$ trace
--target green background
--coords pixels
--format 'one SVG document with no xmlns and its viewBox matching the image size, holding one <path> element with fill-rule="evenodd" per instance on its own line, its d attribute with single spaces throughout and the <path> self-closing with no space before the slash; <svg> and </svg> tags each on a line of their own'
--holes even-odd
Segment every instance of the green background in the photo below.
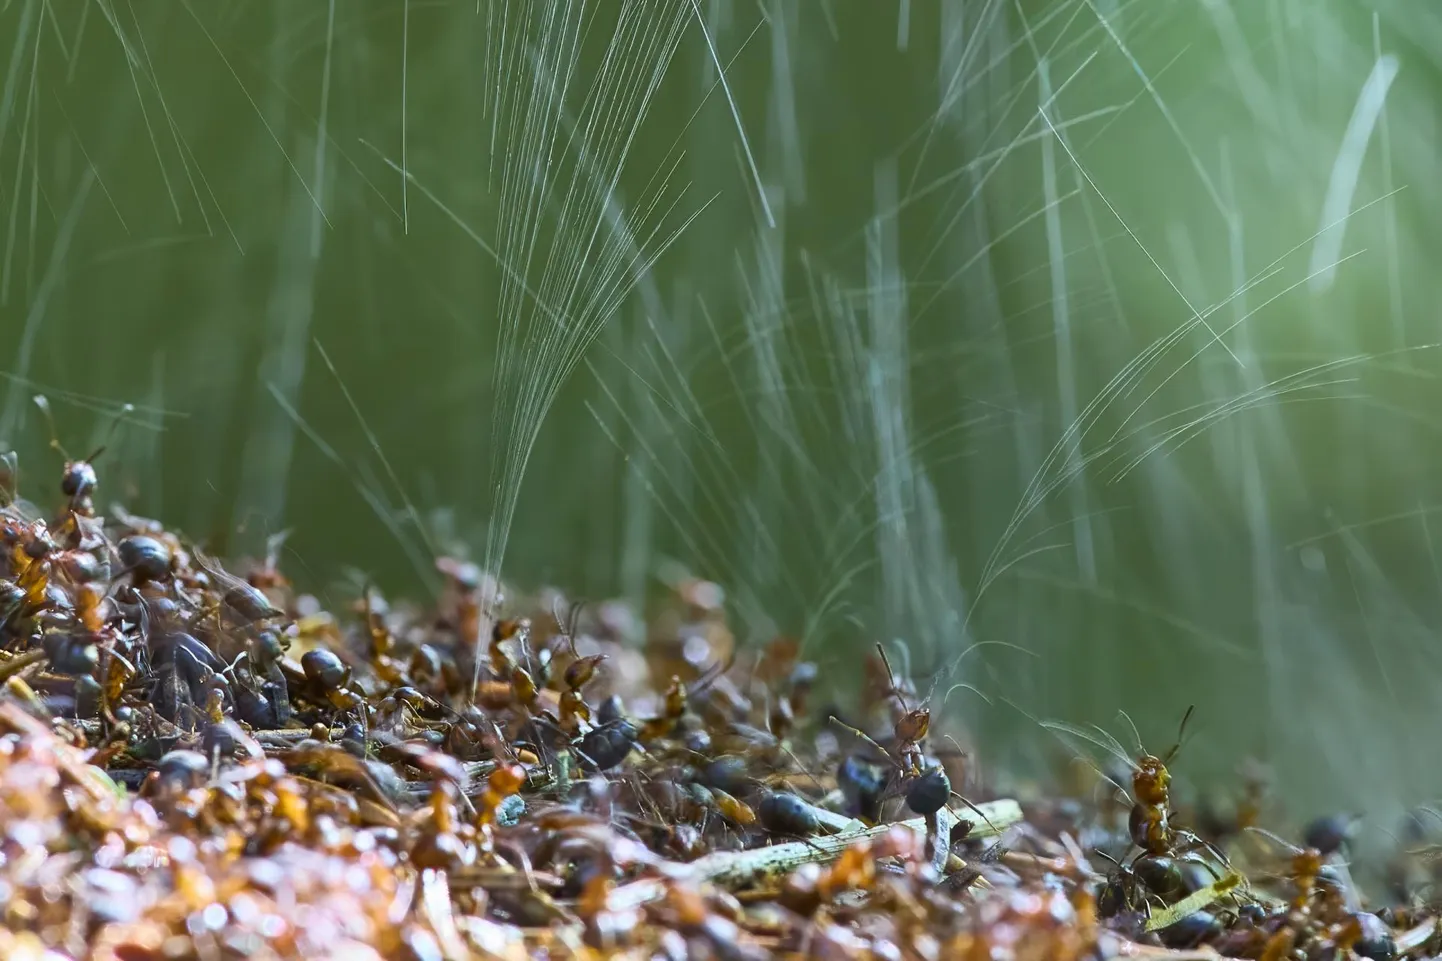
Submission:
<svg viewBox="0 0 1442 961">
<path fill-rule="evenodd" d="M 1195 777 L 1256 753 L 1273 762 L 1299 810 L 1362 808 L 1385 830 L 1400 805 L 1434 796 L 1439 683 L 1438 444 L 1438 99 L 1442 9 L 1407 0 L 971 0 L 963 2 L 561 3 L 325 0 L 11 0 L 0 15 L 0 365 L 0 439 L 21 451 L 24 495 L 48 503 L 60 466 L 30 395 L 46 392 L 72 455 L 104 442 L 102 504 L 118 498 L 235 554 L 262 551 L 267 534 L 290 527 L 285 567 L 337 604 L 355 567 L 401 594 L 430 589 L 429 551 L 462 545 L 521 584 L 556 583 L 584 597 L 648 595 L 677 564 L 725 584 L 743 637 L 801 633 L 822 665 L 850 678 L 855 654 L 877 640 L 904 641 L 922 685 L 973 684 L 947 698 L 994 764 L 1048 764 L 1060 744 L 1023 714 L 1103 724 L 1130 743 L 1116 710 L 1129 710 L 1151 746 L 1164 747 L 1189 702 L 1200 728 L 1178 773 Z M 113 411 L 136 404 L 112 437 Z"/>
</svg>

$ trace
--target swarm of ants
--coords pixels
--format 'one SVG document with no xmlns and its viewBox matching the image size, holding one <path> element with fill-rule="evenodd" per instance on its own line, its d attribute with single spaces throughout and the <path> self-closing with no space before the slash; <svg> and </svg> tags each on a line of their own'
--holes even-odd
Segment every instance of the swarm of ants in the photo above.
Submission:
<svg viewBox="0 0 1442 961">
<path fill-rule="evenodd" d="M 727 627 L 722 589 L 706 581 L 684 582 L 639 638 L 637 616 L 618 604 L 568 604 L 557 595 L 509 603 L 485 572 L 455 557 L 436 561 L 445 589 L 425 608 L 392 603 L 367 586 L 348 609 L 329 613 L 281 572 L 279 551 L 233 571 L 160 524 L 115 507 L 100 516 L 94 458 L 65 461 L 54 514 L 17 497 L 13 457 L 5 461 L 0 516 L 0 956 L 9 959 L 232 959 L 710 958 L 1083 959 L 1112 957 L 1301 959 L 1426 957 L 1442 950 L 1433 926 L 1424 819 L 1417 820 L 1389 877 L 1392 901 L 1380 909 L 1365 900 L 1348 872 L 1347 818 L 1317 820 L 1290 842 L 1257 826 L 1265 792 L 1248 779 L 1227 816 L 1174 803 L 1171 771 L 1182 742 L 1161 756 L 1124 749 L 1102 730 L 1048 725 L 1112 754 L 1091 797 L 1004 798 L 982 781 L 954 739 L 934 732 L 931 708 L 880 645 L 868 660 L 866 687 L 846 711 L 822 708 L 823 680 L 791 637 L 745 651 Z"/>
</svg>

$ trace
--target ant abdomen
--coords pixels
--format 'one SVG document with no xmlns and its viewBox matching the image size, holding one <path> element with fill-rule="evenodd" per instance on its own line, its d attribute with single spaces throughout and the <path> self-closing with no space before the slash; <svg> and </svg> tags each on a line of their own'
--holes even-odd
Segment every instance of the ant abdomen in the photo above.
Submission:
<svg viewBox="0 0 1442 961">
<path fill-rule="evenodd" d="M 772 792 L 765 795 L 757 809 L 762 825 L 770 832 L 803 836 L 815 834 L 820 828 L 816 814 L 804 800 L 793 794 L 782 792 Z"/>
<path fill-rule="evenodd" d="M 926 815 L 934 814 L 946 805 L 951 795 L 951 785 L 948 775 L 940 766 L 933 766 L 912 781 L 906 792 L 906 802 L 908 807 L 917 814 Z"/>
</svg>

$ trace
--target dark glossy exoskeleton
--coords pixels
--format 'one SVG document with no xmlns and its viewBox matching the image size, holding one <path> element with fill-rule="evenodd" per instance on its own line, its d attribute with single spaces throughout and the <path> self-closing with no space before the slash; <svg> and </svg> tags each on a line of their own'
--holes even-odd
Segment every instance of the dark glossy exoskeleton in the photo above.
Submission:
<svg viewBox="0 0 1442 961">
<path fill-rule="evenodd" d="M 876 766 L 855 755 L 848 755 L 839 765 L 836 777 L 838 786 L 847 800 L 847 813 L 854 817 L 859 817 L 872 822 L 879 820 L 882 800 L 886 785 L 886 779 L 882 771 Z"/>
<path fill-rule="evenodd" d="M 1147 890 L 1167 903 L 1172 903 L 1185 895 L 1187 885 L 1180 865 L 1177 860 L 1163 855 L 1141 855 L 1132 862 L 1131 869 Z"/>
<path fill-rule="evenodd" d="M 0 626 L 4 625 L 13 617 L 21 611 L 24 605 L 26 593 L 24 588 L 9 579 L 0 578 Z"/>
<path fill-rule="evenodd" d="M 1116 863 L 1099 893 L 1097 904 L 1099 916 L 1107 918 L 1150 910 L 1175 903 L 1192 892 L 1195 879 L 1192 868 L 1199 868 L 1206 874 L 1206 868 L 1200 862 L 1144 853 L 1127 863 Z"/>
<path fill-rule="evenodd" d="M 877 644 L 878 661 L 886 673 L 886 698 L 896 700 L 893 727 L 894 745 L 889 751 L 864 732 L 845 723 L 833 715 L 832 722 L 849 731 L 881 752 L 895 768 L 894 779 L 888 779 L 888 785 L 898 784 L 911 811 L 927 816 L 937 814 L 954 796 L 985 819 L 985 815 L 964 797 L 952 791 L 949 776 L 937 761 L 927 758 L 922 745 L 930 730 L 931 711 L 927 706 L 911 708 L 901 690 L 908 685 L 892 669 L 884 648 Z"/>
<path fill-rule="evenodd" d="M 947 804 L 951 796 L 951 786 L 949 778 L 944 769 L 939 765 L 934 765 L 912 780 L 906 789 L 906 802 L 908 807 L 917 814 L 926 815 L 934 814 Z"/>
<path fill-rule="evenodd" d="M 593 728 L 580 741 L 576 748 L 586 766 L 603 771 L 617 766 L 622 763 L 635 747 L 640 736 L 640 729 L 628 720 L 622 719 Z"/>
<path fill-rule="evenodd" d="M 674 733 L 678 733 L 687 749 L 694 753 L 702 755 L 709 754 L 713 748 L 713 740 L 703 720 L 695 714 L 687 713 L 679 720 Z"/>
<path fill-rule="evenodd" d="M 1129 869 L 1122 868 L 1111 874 L 1097 893 L 1097 910 L 1100 918 L 1109 919 L 1140 910 L 1145 901 L 1145 892 L 1139 881 Z"/>
<path fill-rule="evenodd" d="M 301 659 L 301 665 L 308 679 L 321 690 L 330 690 L 343 686 L 349 679 L 350 671 L 334 653 L 325 649 L 313 649 L 305 653 Z"/>
<path fill-rule="evenodd" d="M 815 812 L 804 800 L 793 794 L 782 792 L 770 792 L 763 797 L 756 811 L 763 826 L 770 832 L 789 835 L 808 836 L 817 833 L 820 825 Z"/>
<path fill-rule="evenodd" d="M 258 692 L 243 684 L 235 686 L 233 693 L 235 705 L 235 717 L 254 728 L 264 730 L 284 727 L 289 723 L 290 715 L 289 697 L 285 687 L 266 680 Z"/>
<path fill-rule="evenodd" d="M 42 560 L 59 549 L 44 522 L 37 521 L 29 526 L 22 537 L 21 546 L 26 557 L 31 560 Z"/>
<path fill-rule="evenodd" d="M 347 686 L 350 679 L 350 669 L 331 651 L 324 649 L 313 649 L 302 655 L 301 664 L 313 698 L 326 703 L 338 711 L 348 711 L 363 707 L 363 699 Z"/>
<path fill-rule="evenodd" d="M 443 680 L 445 667 L 445 663 L 440 653 L 434 646 L 427 644 L 421 644 L 416 647 L 411 656 L 409 671 L 416 682 L 424 684 Z"/>
<path fill-rule="evenodd" d="M 224 672 L 227 666 L 207 645 L 188 633 L 178 631 L 150 635 L 150 662 L 155 675 L 148 698 L 161 716 L 170 721 L 178 721 L 187 707 L 203 704 L 205 699 L 205 685 L 211 678 Z"/>
<path fill-rule="evenodd" d="M 1310 822 L 1303 830 L 1303 842 L 1306 846 L 1317 849 L 1323 856 L 1328 856 L 1342 849 L 1349 841 L 1356 823 L 1354 818 L 1341 814 L 1334 814 L 1319 817 Z"/>
<path fill-rule="evenodd" d="M 50 447 L 60 453 L 65 459 L 60 482 L 60 490 L 69 500 L 68 509 L 76 514 L 93 515 L 92 495 L 98 486 L 98 477 L 92 462 L 104 451 L 102 446 L 83 459 L 71 459 L 60 442 L 52 412 L 47 398 L 43 395 L 35 395 L 32 400 L 44 416 L 50 428 Z M 121 416 L 133 409 L 125 404 L 117 413 L 111 427 L 112 433 L 121 421 Z"/>
<path fill-rule="evenodd" d="M 1223 930 L 1223 925 L 1217 917 L 1208 911 L 1202 910 L 1187 915 L 1170 925 L 1160 930 L 1158 934 L 1164 945 L 1174 949 L 1190 949 L 1198 947 L 1217 937 Z"/>
<path fill-rule="evenodd" d="M 366 757 L 368 747 L 365 727 L 357 723 L 352 723 L 344 729 L 339 740 L 341 747 L 353 755 L 362 759 Z"/>
<path fill-rule="evenodd" d="M 244 624 L 250 624 L 282 616 L 284 612 L 274 607 L 264 592 L 240 578 L 225 571 L 218 562 L 196 549 L 193 553 L 195 563 L 211 580 L 220 593 L 223 608 L 233 619 Z"/>
<path fill-rule="evenodd" d="M 123 571 L 131 573 L 137 583 L 164 579 L 170 573 L 172 555 L 168 547 L 157 538 L 138 534 L 126 537 L 118 543 L 117 550 Z"/>
<path fill-rule="evenodd" d="M 70 499 L 70 508 L 79 512 L 80 507 L 88 502 L 98 483 L 97 474 L 89 459 L 70 461 L 65 464 L 61 480 L 61 492 Z M 98 456 L 98 451 L 90 457 Z"/>
<path fill-rule="evenodd" d="M 205 724 L 202 739 L 203 750 L 207 757 L 231 758 L 240 751 L 251 757 L 263 757 L 263 751 L 255 740 L 233 719 L 228 717 Z"/>
<path fill-rule="evenodd" d="M 614 693 L 603 699 L 596 712 L 596 719 L 599 724 L 606 725 L 624 719 L 625 715 L 625 706 L 621 697 Z"/>
<path fill-rule="evenodd" d="M 163 789 L 186 789 L 195 787 L 205 782 L 209 775 L 211 765 L 206 755 L 192 750 L 173 750 L 162 756 L 157 763 L 154 774 L 156 786 Z"/>
<path fill-rule="evenodd" d="M 99 652 L 94 636 L 89 634 L 47 633 L 42 640 L 42 645 L 50 664 L 50 668 L 54 673 L 71 676 L 91 675 L 99 664 Z"/>
<path fill-rule="evenodd" d="M 73 716 L 84 719 L 89 719 L 98 717 L 100 710 L 102 691 L 101 686 L 95 678 L 87 673 L 76 677 L 73 686 Z"/>
<path fill-rule="evenodd" d="M 279 670 L 279 665 L 289 647 L 289 640 L 277 631 L 267 628 L 256 632 L 249 644 L 249 651 L 252 667 L 278 679 L 284 680 L 284 673 Z"/>
<path fill-rule="evenodd" d="M 108 561 L 87 550 L 77 550 L 58 551 L 52 558 L 53 570 L 71 585 L 89 584 L 109 579 L 110 569 Z"/>
<path fill-rule="evenodd" d="M 1352 946 L 1352 950 L 1361 957 L 1377 961 L 1391 961 L 1397 956 L 1398 950 L 1396 940 L 1387 924 L 1375 914 L 1368 912 L 1360 912 L 1354 916 L 1359 926 L 1360 936 Z"/>
<path fill-rule="evenodd" d="M 745 759 L 735 755 L 726 755 L 714 759 L 705 764 L 700 771 L 700 780 L 710 787 L 720 789 L 732 794 L 744 794 L 752 782 Z"/>
<path fill-rule="evenodd" d="M 1184 894 L 1192 894 L 1212 884 L 1220 878 L 1220 874 L 1210 863 L 1194 854 L 1188 854 L 1176 860 L 1182 883 Z"/>
</svg>

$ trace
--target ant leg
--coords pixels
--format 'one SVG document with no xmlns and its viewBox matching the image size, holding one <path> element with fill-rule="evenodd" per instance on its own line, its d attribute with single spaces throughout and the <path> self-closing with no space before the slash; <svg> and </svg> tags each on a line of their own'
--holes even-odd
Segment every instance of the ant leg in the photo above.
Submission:
<svg viewBox="0 0 1442 961">
<path fill-rule="evenodd" d="M 973 812 L 982 818 L 993 832 L 1000 833 L 995 825 L 990 821 L 985 812 L 980 809 L 977 805 L 956 791 L 952 791 L 949 795 L 959 800 L 968 808 Z"/>
<path fill-rule="evenodd" d="M 896 764 L 889 751 L 864 732 L 842 721 L 833 714 L 829 718 L 834 725 L 847 731 L 865 742 Z"/>
<path fill-rule="evenodd" d="M 1213 856 L 1224 867 L 1230 869 L 1231 865 L 1224 853 L 1209 841 L 1189 831 L 1178 829 L 1174 832 L 1175 841 L 1173 846 L 1175 853 L 1183 854 L 1199 850 L 1205 850 Z"/>
</svg>

